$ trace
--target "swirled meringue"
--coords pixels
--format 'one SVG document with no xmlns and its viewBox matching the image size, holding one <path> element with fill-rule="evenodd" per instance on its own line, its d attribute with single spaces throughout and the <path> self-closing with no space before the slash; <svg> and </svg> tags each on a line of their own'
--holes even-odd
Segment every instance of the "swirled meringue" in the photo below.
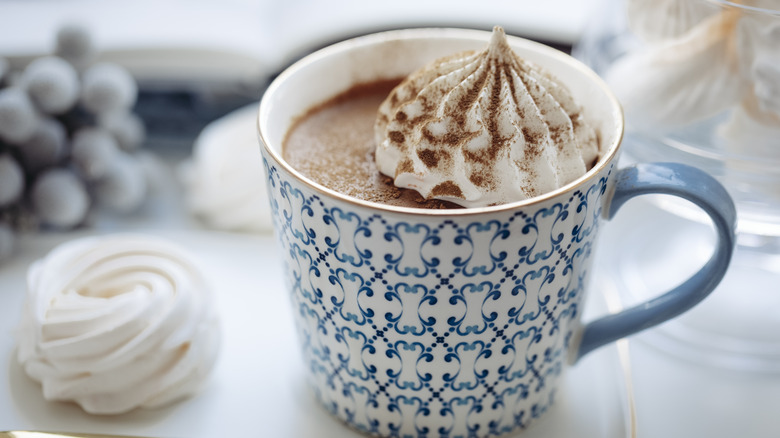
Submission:
<svg viewBox="0 0 780 438">
<path fill-rule="evenodd" d="M 631 30 L 647 41 L 647 45 L 618 59 L 605 74 L 605 78 L 621 102 L 630 125 L 644 131 L 671 130 L 706 119 L 729 110 L 738 112 L 719 131 L 728 133 L 727 144 L 738 138 L 755 139 L 758 131 L 739 133 L 738 130 L 757 126 L 761 132 L 772 132 L 780 127 L 780 25 L 777 0 L 747 0 L 731 4 L 713 2 L 678 0 L 629 0 L 627 8 Z M 751 141 L 737 148 L 748 150 L 768 149 Z M 762 140 L 764 144 L 775 142 L 773 136 Z"/>
<path fill-rule="evenodd" d="M 417 190 L 424 198 L 438 198 L 469 207 L 487 206 L 527 199 L 561 187 L 584 175 L 598 157 L 599 147 L 595 132 L 585 121 L 580 108 L 564 85 L 537 66 L 520 58 L 512 51 L 501 28 L 496 26 L 487 49 L 476 53 L 468 52 L 437 60 L 408 77 L 392 91 L 379 108 L 375 129 L 376 150 L 375 159 L 380 172 L 393 178 L 396 186 Z"/>
<path fill-rule="evenodd" d="M 634 126 L 643 129 L 667 129 L 681 126 L 710 117 L 734 105 L 746 89 L 747 83 L 740 73 L 739 62 L 733 47 L 733 33 L 740 17 L 737 10 L 727 10 L 707 18 L 680 37 L 648 46 L 645 50 L 630 53 L 617 60 L 605 75 L 606 80 L 621 102 L 627 119 Z"/>
<path fill-rule="evenodd" d="M 219 327 L 210 291 L 196 266 L 191 263 L 183 250 L 162 239 L 133 235 L 115 235 L 79 239 L 60 245 L 29 268 L 27 297 L 18 332 L 18 360 L 30 377 L 42 384 L 44 398 L 48 400 L 73 400 L 90 414 L 118 414 L 140 407 L 150 408 L 168 404 L 196 392 L 214 365 L 219 345 Z"/>
</svg>

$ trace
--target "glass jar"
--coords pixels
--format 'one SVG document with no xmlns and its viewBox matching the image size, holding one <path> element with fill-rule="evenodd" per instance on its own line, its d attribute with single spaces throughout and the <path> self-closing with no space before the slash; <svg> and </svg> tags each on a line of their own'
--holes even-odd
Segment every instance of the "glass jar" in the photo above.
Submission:
<svg viewBox="0 0 780 438">
<path fill-rule="evenodd" d="M 780 372 L 780 0 L 603 0 L 572 53 L 600 74 L 620 98 L 626 117 L 624 161 L 678 161 L 699 167 L 718 178 L 734 198 L 738 212 L 738 244 L 730 269 L 721 286 L 702 305 L 644 338 L 665 350 L 701 362 L 745 370 L 768 372 Z M 656 215 L 655 227 L 683 226 L 674 244 L 681 250 L 668 257 L 662 267 L 650 264 L 652 252 L 668 254 L 668 248 L 658 248 L 653 227 L 640 230 L 627 229 L 625 238 L 620 245 L 632 251 L 612 251 L 617 274 L 614 280 L 620 290 L 634 290 L 626 285 L 643 285 L 637 295 L 624 297 L 628 303 L 637 302 L 657 293 L 700 267 L 712 244 L 706 217 L 688 204 L 660 197 L 636 208 L 638 214 Z M 689 257 L 690 251 L 703 257 Z"/>
</svg>

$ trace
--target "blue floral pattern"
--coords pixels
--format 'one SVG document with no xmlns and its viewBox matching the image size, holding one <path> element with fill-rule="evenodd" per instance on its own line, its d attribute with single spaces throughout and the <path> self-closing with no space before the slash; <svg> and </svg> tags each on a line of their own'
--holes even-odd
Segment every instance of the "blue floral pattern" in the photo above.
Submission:
<svg viewBox="0 0 780 438">
<path fill-rule="evenodd" d="M 532 207 L 493 214 L 443 217 L 390 213 L 340 201 L 316 193 L 264 159 L 276 232 L 284 256 L 285 271 L 309 377 L 320 401 L 330 412 L 358 430 L 384 436 L 442 437 L 499 435 L 526 426 L 548 409 L 554 397 L 578 320 L 610 169 L 592 179 L 592 184 Z"/>
</svg>

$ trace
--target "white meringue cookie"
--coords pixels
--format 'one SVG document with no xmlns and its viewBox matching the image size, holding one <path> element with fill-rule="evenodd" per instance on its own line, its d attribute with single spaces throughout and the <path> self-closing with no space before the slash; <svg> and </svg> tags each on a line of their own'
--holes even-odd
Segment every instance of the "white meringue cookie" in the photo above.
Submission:
<svg viewBox="0 0 780 438">
<path fill-rule="evenodd" d="M 198 269 L 181 249 L 163 239 L 133 235 L 115 235 L 79 239 L 60 245 L 29 268 L 27 299 L 18 332 L 18 360 L 28 375 L 42 384 L 44 397 L 48 400 L 73 400 L 86 411 L 95 414 L 118 414 L 140 407 L 158 407 L 193 394 L 199 389 L 214 365 L 220 341 L 219 326 L 210 291 Z"/>
<path fill-rule="evenodd" d="M 739 60 L 733 46 L 733 35 L 740 17 L 739 11 L 729 9 L 706 19 L 680 38 L 649 46 L 644 50 L 631 53 L 617 60 L 604 76 L 622 103 L 627 119 L 632 126 L 642 129 L 662 130 L 677 127 L 708 118 L 737 104 L 748 87 L 748 83 L 740 73 Z"/>
<path fill-rule="evenodd" d="M 723 111 L 732 109 L 736 112 L 719 131 L 727 135 L 726 144 L 734 146 L 734 138 L 756 138 L 755 132 L 740 134 L 736 131 L 753 125 L 761 127 L 760 132 L 772 131 L 780 122 L 780 22 L 777 0 L 748 0 L 733 5 L 684 0 L 628 0 L 627 10 L 632 31 L 649 43 L 645 50 L 633 52 L 616 61 L 605 76 L 623 104 L 629 125 L 646 130 L 670 130 L 711 117 Z M 763 150 L 764 139 L 752 151 Z M 754 122 L 746 123 L 746 117 L 754 117 Z"/>
<path fill-rule="evenodd" d="M 412 74 L 394 89 L 379 108 L 375 131 L 377 148 L 375 158 L 379 171 L 394 178 L 395 186 L 414 189 L 426 198 L 444 199 L 467 207 L 488 206 L 527 199 L 561 187 L 584 175 L 598 157 L 599 147 L 595 132 L 585 121 L 578 104 L 574 102 L 566 87 L 537 66 L 518 57 L 510 47 L 501 28 L 496 26 L 488 48 L 478 53 L 469 52 L 441 59 Z"/>
<path fill-rule="evenodd" d="M 210 227 L 227 231 L 270 232 L 273 228 L 259 143 L 255 127 L 256 123 L 257 104 L 253 104 L 236 111 L 208 125 L 197 138 L 193 147 L 193 156 L 180 169 L 180 178 L 184 186 L 186 203 L 191 212 L 203 220 Z"/>
</svg>

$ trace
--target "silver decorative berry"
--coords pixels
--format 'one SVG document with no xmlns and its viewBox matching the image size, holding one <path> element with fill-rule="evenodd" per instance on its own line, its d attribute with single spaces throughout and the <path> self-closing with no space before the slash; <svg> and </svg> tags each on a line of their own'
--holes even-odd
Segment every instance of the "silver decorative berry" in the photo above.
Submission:
<svg viewBox="0 0 780 438">
<path fill-rule="evenodd" d="M 20 88 L 16 87 L 11 87 L 0 90 L 0 139 L 4 140 L 10 143 L 16 143 L 25 141 L 31 137 L 35 129 L 38 119 L 37 113 L 31 100 L 26 92 Z"/>
<path fill-rule="evenodd" d="M 65 229 L 72 228 L 82 223 L 86 217 L 90 203 L 86 188 L 80 179 L 70 170 L 58 168 L 43 172 L 35 182 L 32 188 L 31 196 L 35 213 L 43 224 L 51 227 Z"/>
<path fill-rule="evenodd" d="M 17 201 L 23 193 L 24 189 L 24 172 L 21 166 L 8 154 L 0 154 L 0 209 Z"/>
<path fill-rule="evenodd" d="M 86 109 L 98 115 L 119 111 L 127 111 L 133 106 L 137 97 L 137 85 L 133 78 L 128 71 L 119 65 L 107 63 L 97 63 L 86 70 L 83 75 L 82 84 L 81 102 Z"/>
<path fill-rule="evenodd" d="M 30 138 L 19 145 L 22 162 L 29 173 L 36 173 L 42 169 L 53 166 L 62 160 L 66 154 L 67 135 L 64 127 L 58 120 L 51 118 L 43 118 L 37 126 L 34 132 Z"/>
<path fill-rule="evenodd" d="M 77 167 L 85 176 L 87 180 L 92 181 L 102 178 L 109 170 L 112 163 L 115 160 L 119 150 L 116 140 L 105 130 L 101 128 L 91 127 L 86 127 L 80 129 L 74 133 L 72 141 L 71 157 L 73 162 Z"/>
<path fill-rule="evenodd" d="M 61 114 L 72 108 L 79 98 L 80 84 L 78 74 L 72 65 L 58 57 L 50 56 L 36 59 L 29 64 L 22 73 L 20 80 L 21 86 L 25 88 L 33 101 L 40 110 L 46 113 L 56 115 Z"/>
<path fill-rule="evenodd" d="M 12 228 L 6 224 L 0 222 L 0 265 L 9 259 L 13 253 L 14 248 L 15 244 L 15 237 L 14 232 Z"/>
<path fill-rule="evenodd" d="M 120 213 L 129 213 L 138 209 L 146 197 L 147 191 L 147 183 L 142 165 L 131 155 L 121 152 L 104 177 L 95 182 L 94 189 L 95 196 L 98 203 Z"/>
<path fill-rule="evenodd" d="M 96 50 L 91 36 L 85 27 L 74 24 L 70 24 L 62 27 L 57 34 L 56 39 L 55 54 L 66 60 L 79 70 L 83 70 L 87 66 L 92 63 L 96 55 Z"/>
</svg>

